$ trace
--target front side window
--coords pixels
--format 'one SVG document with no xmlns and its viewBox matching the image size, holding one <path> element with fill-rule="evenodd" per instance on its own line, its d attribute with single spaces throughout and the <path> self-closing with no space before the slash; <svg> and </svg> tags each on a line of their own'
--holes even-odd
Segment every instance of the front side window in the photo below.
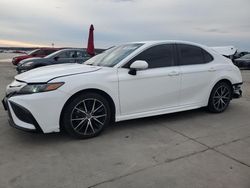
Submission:
<svg viewBox="0 0 250 188">
<path fill-rule="evenodd" d="M 201 48 L 196 46 L 185 44 L 178 44 L 179 53 L 180 61 L 179 60 L 180 65 L 189 65 L 202 64 L 207 63 L 213 60 L 212 56 L 207 52 Z"/>
<path fill-rule="evenodd" d="M 69 58 L 69 52 L 63 52 L 59 54 L 58 53 L 57 57 L 62 58 Z"/>
<path fill-rule="evenodd" d="M 90 59 L 83 64 L 85 64 L 97 66 L 110 67 L 112 67 L 116 65 L 125 58 L 137 49 L 143 45 L 143 43 L 134 43 L 132 44 L 127 44 L 115 47 L 112 48 Z"/>
<path fill-rule="evenodd" d="M 68 57 L 66 58 L 76 58 L 76 52 L 74 51 L 69 51 L 68 53 Z"/>
<path fill-rule="evenodd" d="M 125 68 L 129 68 L 132 63 L 137 60 L 143 60 L 147 62 L 149 67 L 147 68 L 153 68 L 166 67 L 173 66 L 174 64 L 174 54 L 173 45 L 171 44 L 161 44 L 163 45 L 158 45 L 147 49 L 135 57 L 127 63 L 124 67 Z"/>
<path fill-rule="evenodd" d="M 76 57 L 79 58 L 86 58 L 91 56 L 86 52 L 82 51 L 81 51 L 77 51 L 76 53 Z"/>
</svg>

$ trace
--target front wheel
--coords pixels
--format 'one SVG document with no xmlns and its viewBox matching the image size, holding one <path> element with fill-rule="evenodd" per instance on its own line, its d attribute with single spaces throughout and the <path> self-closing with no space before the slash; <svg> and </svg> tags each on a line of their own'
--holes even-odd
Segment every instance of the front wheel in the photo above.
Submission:
<svg viewBox="0 0 250 188">
<path fill-rule="evenodd" d="M 73 137 L 81 139 L 94 137 L 100 134 L 104 129 L 110 122 L 111 111 L 108 103 L 106 99 L 102 96 L 98 94 L 94 93 L 88 93 L 76 96 L 64 109 L 62 122 L 63 126 L 68 133 Z"/>
<path fill-rule="evenodd" d="M 216 84 L 213 89 L 210 96 L 208 106 L 208 110 L 214 113 L 218 113 L 222 112 L 226 110 L 230 102 L 232 94 L 232 90 L 230 85 L 228 83 L 224 82 L 220 82 Z"/>
</svg>

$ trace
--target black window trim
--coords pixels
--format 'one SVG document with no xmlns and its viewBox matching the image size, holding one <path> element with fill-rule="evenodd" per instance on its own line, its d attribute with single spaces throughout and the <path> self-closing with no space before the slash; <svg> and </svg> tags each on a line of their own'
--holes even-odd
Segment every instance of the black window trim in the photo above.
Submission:
<svg viewBox="0 0 250 188">
<path fill-rule="evenodd" d="M 153 44 L 144 49 L 131 57 L 131 58 L 126 61 L 127 62 L 123 64 L 118 68 L 122 68 L 129 69 L 129 67 L 125 67 L 131 60 L 142 53 L 150 48 L 155 47 L 161 45 L 172 45 L 173 57 L 173 65 L 171 66 L 162 67 L 150 68 L 146 69 L 149 70 L 153 69 L 166 68 L 179 66 L 178 60 L 178 56 L 177 52 L 176 43 L 172 42 L 170 43 L 165 43 Z"/>
</svg>

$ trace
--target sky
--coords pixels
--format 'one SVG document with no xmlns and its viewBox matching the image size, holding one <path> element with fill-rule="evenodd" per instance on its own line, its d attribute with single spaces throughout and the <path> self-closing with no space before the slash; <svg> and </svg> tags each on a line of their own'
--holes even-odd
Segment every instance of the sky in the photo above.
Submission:
<svg viewBox="0 0 250 188">
<path fill-rule="evenodd" d="M 90 24 L 93 24 L 95 28 L 95 47 L 105 48 L 126 42 L 152 40 L 182 40 L 195 42 L 210 46 L 216 46 L 233 45 L 242 50 L 250 50 L 250 0 L 0 0 L 0 46 L 51 46 L 52 42 L 57 47 L 87 47 L 88 32 Z"/>
</svg>

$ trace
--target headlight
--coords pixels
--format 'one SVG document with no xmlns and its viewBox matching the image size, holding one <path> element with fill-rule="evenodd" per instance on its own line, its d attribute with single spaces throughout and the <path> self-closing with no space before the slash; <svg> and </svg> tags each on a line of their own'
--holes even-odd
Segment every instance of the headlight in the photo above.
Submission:
<svg viewBox="0 0 250 188">
<path fill-rule="evenodd" d="M 23 64 L 22 65 L 22 66 L 27 67 L 31 66 L 33 63 L 34 62 L 28 62 Z"/>
<path fill-rule="evenodd" d="M 63 85 L 65 83 L 63 82 L 58 82 L 60 83 L 55 83 L 39 84 L 29 84 L 25 86 L 21 89 L 19 90 L 18 94 L 29 94 L 43 92 L 52 91 L 57 89 Z"/>
</svg>

